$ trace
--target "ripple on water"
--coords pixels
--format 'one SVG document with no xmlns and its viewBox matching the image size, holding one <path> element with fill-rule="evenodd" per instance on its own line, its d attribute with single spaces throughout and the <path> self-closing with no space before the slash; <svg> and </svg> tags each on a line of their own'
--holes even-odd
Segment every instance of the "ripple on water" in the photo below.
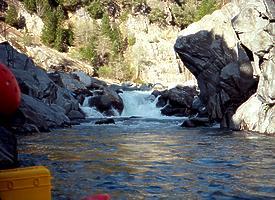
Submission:
<svg viewBox="0 0 275 200">
<path fill-rule="evenodd" d="M 92 123 L 75 127 L 71 129 L 62 129 L 49 133 L 43 133 L 24 137 L 19 140 L 20 158 L 23 165 L 45 165 L 49 167 L 54 177 L 53 184 L 54 184 L 53 197 L 57 200 L 78 200 L 85 195 L 103 192 L 110 193 L 113 199 L 275 199 L 275 161 L 274 156 L 275 148 L 274 144 L 275 138 L 259 136 L 254 139 L 243 135 L 211 128 L 207 129 L 183 129 L 178 127 L 178 123 L 170 120 L 155 120 L 134 119 L 125 121 L 121 120 L 117 125 L 92 126 Z"/>
</svg>

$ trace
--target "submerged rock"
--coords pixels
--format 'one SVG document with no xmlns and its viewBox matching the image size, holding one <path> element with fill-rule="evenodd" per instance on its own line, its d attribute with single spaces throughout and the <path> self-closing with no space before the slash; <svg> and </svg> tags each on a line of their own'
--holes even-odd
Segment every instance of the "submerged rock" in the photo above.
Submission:
<svg viewBox="0 0 275 200">
<path fill-rule="evenodd" d="M 274 14 L 275 2 L 270 0 L 252 1 L 244 1 L 240 0 L 229 3 L 220 10 L 215 11 L 212 15 L 207 15 L 198 22 L 192 24 L 182 31 L 176 42 L 174 47 L 183 62 L 186 66 L 196 77 L 200 91 L 199 97 L 206 106 L 210 119 L 220 122 L 222 127 L 226 127 L 258 131 L 264 133 L 274 133 L 275 120 L 274 113 L 274 79 L 275 75 L 274 58 L 274 37 L 272 40 L 272 35 L 274 35 Z M 256 98 L 250 98 L 241 108 L 237 108 L 243 103 L 255 92 Z M 249 105 L 257 110 L 257 114 L 250 112 Z M 237 112 L 232 121 L 232 116 Z"/>
<path fill-rule="evenodd" d="M 192 118 L 185 120 L 181 125 L 181 127 L 192 127 L 211 126 L 211 124 L 208 118 Z"/>
<path fill-rule="evenodd" d="M 99 125 L 106 124 L 115 124 L 115 123 L 114 119 L 110 118 L 106 119 L 103 119 L 95 122 L 95 124 Z"/>
</svg>

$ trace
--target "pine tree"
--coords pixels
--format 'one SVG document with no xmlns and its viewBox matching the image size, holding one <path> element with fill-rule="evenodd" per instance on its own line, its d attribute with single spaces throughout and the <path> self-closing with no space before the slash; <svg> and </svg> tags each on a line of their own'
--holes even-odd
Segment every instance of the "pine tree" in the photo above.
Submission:
<svg viewBox="0 0 275 200">
<path fill-rule="evenodd" d="M 24 0 L 24 5 L 27 10 L 31 13 L 35 13 L 36 11 L 36 0 Z"/>
<path fill-rule="evenodd" d="M 103 15 L 101 29 L 103 34 L 104 34 L 109 37 L 111 37 L 112 32 L 112 28 L 111 28 L 109 16 L 105 13 Z"/>
<path fill-rule="evenodd" d="M 61 51 L 65 51 L 66 46 L 65 42 L 66 38 L 66 30 L 63 29 L 59 27 L 58 28 L 56 32 L 56 37 L 54 43 L 54 48 L 57 50 L 63 52 Z"/>
<path fill-rule="evenodd" d="M 54 42 L 56 37 L 56 33 L 58 26 L 58 19 L 55 13 L 56 12 L 54 12 L 50 10 L 45 15 L 44 23 L 44 27 L 42 31 L 42 37 L 41 35 L 42 42 L 48 46 L 52 46 L 52 45 Z"/>
<path fill-rule="evenodd" d="M 14 5 L 10 5 L 5 18 L 5 22 L 10 25 L 13 26 L 15 26 L 15 28 L 18 24 L 18 14 L 16 9 Z"/>
<path fill-rule="evenodd" d="M 89 6 L 88 9 L 87 9 L 90 15 L 93 19 L 100 19 L 102 18 L 104 13 L 104 9 L 101 3 L 99 2 L 101 1 L 95 0 L 97 1 L 93 1 Z"/>
</svg>

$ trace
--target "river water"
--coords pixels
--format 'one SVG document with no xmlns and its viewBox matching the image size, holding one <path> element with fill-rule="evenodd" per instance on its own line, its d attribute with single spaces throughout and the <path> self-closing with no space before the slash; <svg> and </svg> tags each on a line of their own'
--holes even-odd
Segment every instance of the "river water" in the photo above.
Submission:
<svg viewBox="0 0 275 200">
<path fill-rule="evenodd" d="M 116 124 L 108 125 L 95 125 L 96 118 L 92 118 L 86 123 L 66 129 L 59 129 L 49 133 L 42 133 L 23 137 L 19 139 L 19 157 L 23 166 L 42 165 L 49 167 L 53 177 L 53 200 L 79 200 L 88 194 L 109 193 L 113 199 L 121 200 L 126 199 L 263 199 L 275 199 L 275 138 L 243 132 L 235 132 L 213 128 L 183 128 L 179 126 L 183 119 L 177 118 L 156 118 L 144 118 L 115 117 Z"/>
</svg>

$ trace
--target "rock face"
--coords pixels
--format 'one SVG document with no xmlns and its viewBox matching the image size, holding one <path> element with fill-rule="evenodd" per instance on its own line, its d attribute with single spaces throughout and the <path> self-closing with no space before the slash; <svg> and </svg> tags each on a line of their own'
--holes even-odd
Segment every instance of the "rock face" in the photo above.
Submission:
<svg viewBox="0 0 275 200">
<path fill-rule="evenodd" d="M 72 111 L 79 112 L 79 107 L 78 102 L 74 97 L 72 91 L 64 87 L 61 87 L 54 83 L 48 76 L 46 72 L 38 67 L 36 67 L 31 59 L 25 55 L 20 53 L 12 47 L 9 43 L 5 42 L 0 44 L 0 62 L 9 67 L 13 72 L 19 84 L 22 94 L 21 104 L 18 111 L 13 118 L 14 123 L 16 131 L 19 132 L 47 131 L 52 127 L 58 127 L 68 125 L 70 124 L 70 120 L 67 115 Z"/>
<path fill-rule="evenodd" d="M 136 41 L 134 45 L 128 49 L 125 55 L 128 59 L 131 65 L 136 68 L 137 74 L 138 77 L 145 82 L 154 84 L 158 83 L 162 83 L 164 85 L 173 87 L 178 84 L 194 78 L 191 73 L 186 70 L 183 65 L 173 51 L 173 47 L 174 41 L 179 31 L 180 30 L 172 26 L 168 26 L 163 28 L 155 24 L 150 24 L 148 18 L 139 14 L 138 16 L 129 16 L 128 20 L 120 26 L 123 33 L 129 37 L 135 37 Z"/>
<path fill-rule="evenodd" d="M 215 11 L 212 15 L 208 15 L 198 22 L 191 25 L 181 32 L 174 47 L 183 62 L 196 78 L 200 89 L 200 98 L 207 108 L 210 119 L 220 122 L 222 127 L 228 127 L 236 129 L 243 129 L 257 131 L 264 133 L 274 133 L 275 124 L 274 101 L 275 92 L 274 87 L 275 68 L 274 63 L 274 13 L 275 5 L 274 1 L 268 0 L 257 1 L 255 0 L 248 1 L 236 0 L 226 5 L 220 10 Z M 246 112 L 249 106 L 254 108 L 248 110 L 252 112 Z M 237 109 L 243 102 L 244 104 L 237 111 Z M 249 98 L 253 93 L 253 97 Z"/>
<path fill-rule="evenodd" d="M 93 75 L 94 71 L 94 68 L 84 62 L 73 59 L 69 56 L 67 54 L 61 53 L 55 50 L 54 50 L 42 45 L 33 45 L 31 46 L 27 46 L 25 51 L 28 56 L 32 58 L 35 62 L 36 63 L 44 69 L 48 71 L 55 71 L 72 72 L 77 70 L 81 70 L 90 75 Z"/>
</svg>

